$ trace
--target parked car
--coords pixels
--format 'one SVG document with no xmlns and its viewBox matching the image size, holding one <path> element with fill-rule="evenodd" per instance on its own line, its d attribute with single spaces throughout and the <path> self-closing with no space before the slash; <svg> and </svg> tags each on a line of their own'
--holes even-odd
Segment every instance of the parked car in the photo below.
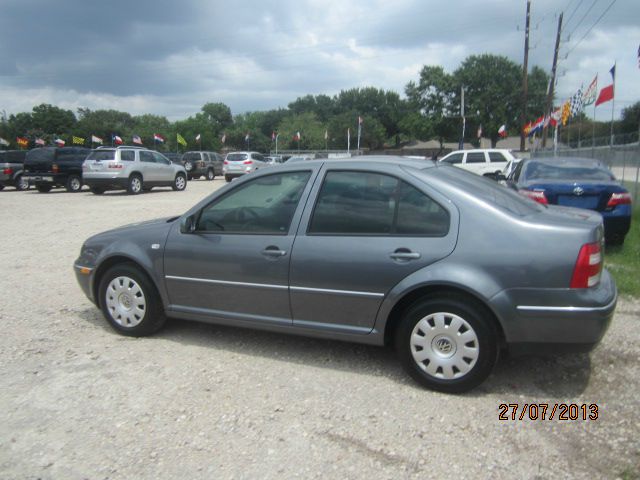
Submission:
<svg viewBox="0 0 640 480">
<path fill-rule="evenodd" d="M 291 163 L 307 161 L 312 160 L 316 158 L 315 155 L 300 155 L 296 156 L 291 156 L 291 157 L 287 159 L 285 163 Z"/>
<path fill-rule="evenodd" d="M 447 392 L 461 392 L 477 386 L 490 374 L 502 347 L 515 353 L 545 351 L 589 351 L 601 340 L 613 316 L 617 297 L 615 282 L 603 266 L 602 217 L 594 212 L 539 205 L 500 185 L 459 169 L 407 158 L 371 156 L 365 159 L 318 160 L 259 170 L 216 191 L 181 216 L 131 225 L 93 236 L 85 241 L 73 268 L 81 288 L 115 330 L 129 336 L 149 335 L 161 328 L 169 317 L 377 345 L 394 344 L 408 373 L 424 386 Z"/>
<path fill-rule="evenodd" d="M 529 198 L 545 205 L 560 205 L 595 210 L 603 216 L 606 242 L 611 245 L 622 245 L 630 228 L 632 205 L 630 193 L 624 188 L 607 166 L 600 161 L 592 159 L 554 157 L 529 159 L 520 162 L 507 180 L 507 184 Z"/>
<path fill-rule="evenodd" d="M 173 163 L 176 163 L 182 165 L 182 154 L 175 152 L 160 152 Z"/>
<path fill-rule="evenodd" d="M 263 155 L 257 152 L 243 151 L 245 152 L 231 152 L 226 155 L 223 165 L 223 173 L 227 182 L 229 182 L 234 178 L 253 172 L 262 168 L 268 166 Z"/>
<path fill-rule="evenodd" d="M 25 190 L 29 188 L 28 180 L 23 177 L 24 161 L 27 152 L 23 150 L 8 150 L 6 151 L 0 151 L 0 190 L 4 189 L 7 186 L 11 186 L 16 188 L 16 190 Z"/>
<path fill-rule="evenodd" d="M 65 187 L 68 192 L 79 192 L 83 186 L 82 177 L 82 165 L 84 160 L 91 151 L 90 149 L 81 147 L 43 147 L 29 150 L 25 156 L 23 178 L 27 180 L 30 185 L 34 185 L 39 192 L 46 193 L 55 187 Z"/>
<path fill-rule="evenodd" d="M 449 153 L 438 161 L 449 164 L 472 172 L 477 174 L 491 177 L 495 179 L 504 169 L 510 160 L 517 158 L 508 150 L 504 149 L 475 149 L 471 150 L 460 150 Z"/>
<path fill-rule="evenodd" d="M 271 155 L 269 156 L 265 156 L 264 159 L 266 163 L 273 166 L 278 165 L 284 163 L 283 157 L 280 155 Z"/>
<path fill-rule="evenodd" d="M 173 190 L 180 191 L 186 189 L 187 177 L 186 170 L 181 165 L 173 163 L 160 153 L 140 147 L 120 146 L 116 147 L 100 147 L 90 153 L 83 165 L 83 180 L 90 188 L 92 193 L 101 194 L 108 190 L 126 189 L 129 194 L 138 194 L 144 191 L 150 191 L 153 187 L 164 186 L 171 186 Z"/>
<path fill-rule="evenodd" d="M 189 180 L 203 176 L 208 180 L 213 181 L 216 175 L 222 175 L 223 171 L 223 156 L 215 152 L 201 151 L 190 151 L 183 154 L 181 161 L 187 172 Z"/>
</svg>

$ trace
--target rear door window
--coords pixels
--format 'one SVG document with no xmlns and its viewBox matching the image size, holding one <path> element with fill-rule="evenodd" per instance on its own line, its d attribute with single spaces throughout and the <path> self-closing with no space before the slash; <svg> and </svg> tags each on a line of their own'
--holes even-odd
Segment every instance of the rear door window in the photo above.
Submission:
<svg viewBox="0 0 640 480">
<path fill-rule="evenodd" d="M 154 157 L 153 156 L 151 152 L 147 151 L 140 151 L 139 153 L 141 162 L 150 163 L 155 163 Z"/>
<path fill-rule="evenodd" d="M 492 162 L 505 162 L 509 161 L 505 157 L 502 152 L 490 152 L 488 153 L 489 157 L 489 161 Z"/>
<path fill-rule="evenodd" d="M 455 153 L 442 160 L 443 163 L 454 164 L 461 164 L 463 159 L 463 153 Z"/>
<path fill-rule="evenodd" d="M 486 162 L 484 152 L 468 152 L 467 155 L 466 162 L 467 164 L 472 163 L 484 163 Z"/>
</svg>

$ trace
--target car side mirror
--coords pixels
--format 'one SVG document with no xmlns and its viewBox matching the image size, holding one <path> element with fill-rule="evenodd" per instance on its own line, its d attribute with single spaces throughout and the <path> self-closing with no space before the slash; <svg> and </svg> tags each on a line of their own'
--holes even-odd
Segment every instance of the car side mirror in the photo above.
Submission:
<svg viewBox="0 0 640 480">
<path fill-rule="evenodd" d="M 189 234 L 194 232 L 196 228 L 196 215 L 190 215 L 185 217 L 181 218 L 180 223 L 180 232 L 184 234 Z"/>
</svg>

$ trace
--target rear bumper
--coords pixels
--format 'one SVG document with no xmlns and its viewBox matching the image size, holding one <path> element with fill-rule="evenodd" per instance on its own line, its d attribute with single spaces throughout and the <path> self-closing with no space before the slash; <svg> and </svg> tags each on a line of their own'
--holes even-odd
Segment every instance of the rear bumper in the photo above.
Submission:
<svg viewBox="0 0 640 480">
<path fill-rule="evenodd" d="M 607 271 L 603 270 L 602 277 L 599 286 L 587 289 L 513 289 L 502 292 L 493 299 L 492 303 L 498 310 L 508 349 L 514 353 L 586 352 L 591 350 L 599 343 L 612 321 L 617 301 L 617 291 L 614 280 Z"/>
<path fill-rule="evenodd" d="M 65 186 L 70 174 L 66 173 L 64 174 L 42 173 L 24 173 L 23 178 L 27 180 L 30 185 L 40 185 Z"/>
<path fill-rule="evenodd" d="M 97 187 L 107 189 L 126 189 L 128 185 L 128 178 L 122 178 L 118 177 L 114 178 L 99 178 L 83 177 L 83 183 L 91 188 L 92 187 Z"/>
</svg>

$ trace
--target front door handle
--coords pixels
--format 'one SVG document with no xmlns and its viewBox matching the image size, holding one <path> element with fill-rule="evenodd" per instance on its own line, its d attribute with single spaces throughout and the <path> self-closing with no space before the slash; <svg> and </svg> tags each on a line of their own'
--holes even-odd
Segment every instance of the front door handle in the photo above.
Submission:
<svg viewBox="0 0 640 480">
<path fill-rule="evenodd" d="M 421 258 L 421 254 L 417 252 L 413 252 L 408 249 L 401 248 L 390 254 L 390 258 L 394 260 L 410 260 L 417 259 Z"/>
<path fill-rule="evenodd" d="M 271 257 L 280 257 L 285 256 L 287 252 L 278 248 L 277 246 L 270 246 L 265 248 L 262 252 L 263 255 Z"/>
</svg>

